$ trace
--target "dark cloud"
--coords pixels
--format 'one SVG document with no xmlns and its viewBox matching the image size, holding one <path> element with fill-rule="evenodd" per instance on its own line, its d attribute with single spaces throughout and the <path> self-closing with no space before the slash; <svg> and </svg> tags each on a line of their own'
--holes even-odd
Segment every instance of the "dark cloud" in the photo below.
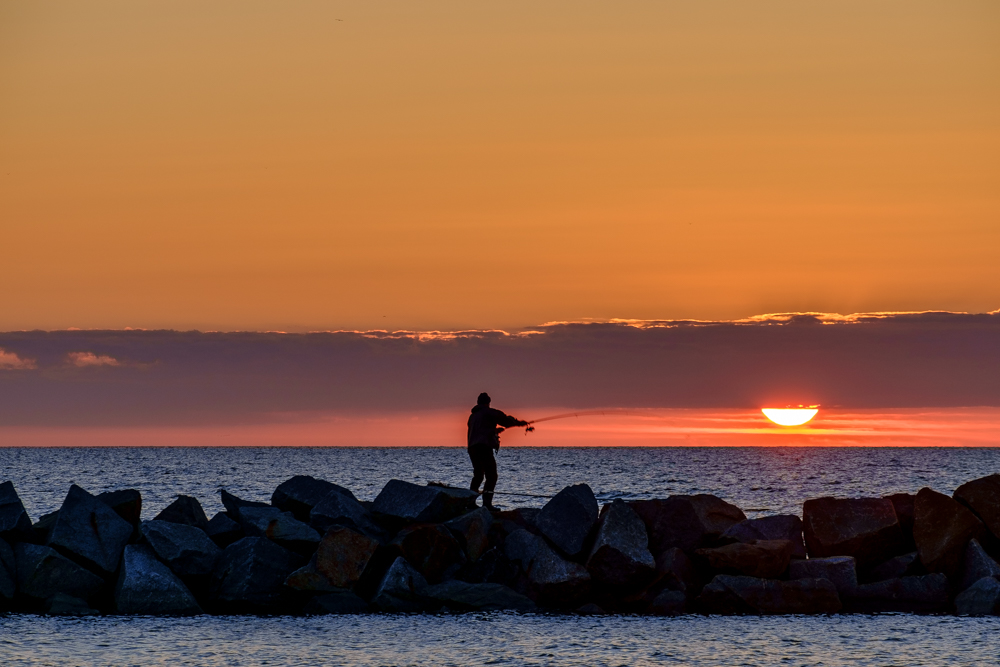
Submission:
<svg viewBox="0 0 1000 667">
<path fill-rule="evenodd" d="M 0 424 L 181 424 L 255 420 L 273 412 L 324 410 L 411 410 L 464 407 L 485 389 L 505 405 L 595 407 L 757 407 L 769 404 L 803 403 L 858 408 L 1000 405 L 1000 314 L 943 313 L 838 315 L 809 313 L 765 316 L 737 322 L 623 321 L 596 323 L 551 323 L 525 332 L 332 332 L 301 334 L 245 332 L 210 333 L 167 331 L 41 331 L 0 333 L 0 348 L 19 359 L 31 359 L 37 368 L 0 373 Z M 66 360 L 79 359 L 115 361 L 79 365 Z"/>
</svg>

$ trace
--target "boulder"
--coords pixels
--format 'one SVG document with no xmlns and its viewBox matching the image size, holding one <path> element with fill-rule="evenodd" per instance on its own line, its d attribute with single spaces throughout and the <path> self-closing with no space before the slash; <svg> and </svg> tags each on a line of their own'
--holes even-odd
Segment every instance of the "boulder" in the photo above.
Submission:
<svg viewBox="0 0 1000 667">
<path fill-rule="evenodd" d="M 103 579 L 63 556 L 50 547 L 25 543 L 17 543 L 14 547 L 16 570 L 17 589 L 20 594 L 38 600 L 46 600 L 59 592 L 74 597 L 87 600 L 93 599 L 101 590 L 104 584 Z"/>
<path fill-rule="evenodd" d="M 770 579 L 779 577 L 788 569 L 793 545 L 789 540 L 761 540 L 748 543 L 734 543 L 720 547 L 699 549 L 695 551 L 696 558 L 703 560 L 712 571 L 729 574 L 740 574 L 752 577 Z"/>
<path fill-rule="evenodd" d="M 520 528 L 508 536 L 504 546 L 507 557 L 513 562 L 518 563 L 526 575 L 532 592 L 538 603 L 548 606 L 574 609 L 590 593 L 591 577 L 586 568 L 577 563 L 565 560 L 555 553 L 542 538 Z"/>
<path fill-rule="evenodd" d="M 501 526 L 505 535 L 511 533 L 520 528 L 524 528 L 536 534 L 540 534 L 536 524 L 538 516 L 540 512 L 540 508 L 526 508 L 522 507 L 492 513 L 493 517 L 494 523 Z"/>
<path fill-rule="evenodd" d="M 391 543 L 398 547 L 407 561 L 417 569 L 429 583 L 438 583 L 448 574 L 453 574 L 467 560 L 463 548 L 449 530 L 442 525 L 434 524 L 420 524 L 403 529 Z"/>
<path fill-rule="evenodd" d="M 245 507 L 272 507 L 268 503 L 244 500 L 222 489 L 220 493 L 222 503 L 229 517 L 237 522 L 241 521 L 240 510 Z"/>
<path fill-rule="evenodd" d="M 637 514 L 624 501 L 617 499 L 603 507 L 594 544 L 586 563 L 595 585 L 617 589 L 618 593 L 635 590 L 649 583 L 655 575 L 656 562 L 649 550 L 645 526 Z"/>
<path fill-rule="evenodd" d="M 900 493 L 898 494 L 892 494 L 886 497 L 892 504 L 898 520 L 905 535 L 912 535 L 914 516 L 914 510 L 915 494 Z"/>
<path fill-rule="evenodd" d="M 927 573 L 919 559 L 918 553 L 915 551 L 894 557 L 880 564 L 861 573 L 860 577 L 861 583 L 870 583 L 908 576 L 919 576 Z"/>
<path fill-rule="evenodd" d="M 14 598 L 16 587 L 16 563 L 13 550 L 5 540 L 0 539 L 0 609 L 5 608 Z"/>
<path fill-rule="evenodd" d="M 305 606 L 304 613 L 312 615 L 337 614 L 357 614 L 366 613 L 369 607 L 368 603 L 356 594 L 350 591 L 344 590 L 342 591 L 335 591 L 312 598 Z"/>
<path fill-rule="evenodd" d="M 316 552 L 308 564 L 290 575 L 286 583 L 290 588 L 306 591 L 325 591 L 333 589 L 350 589 L 358 582 L 379 546 L 377 542 L 348 528 L 338 526 L 331 529 L 320 541 Z"/>
<path fill-rule="evenodd" d="M 219 512 L 210 520 L 204 531 L 215 544 L 221 548 L 224 548 L 229 545 L 245 536 L 244 532 L 240 524 L 235 521 L 225 512 Z"/>
<path fill-rule="evenodd" d="M 701 595 L 695 600 L 696 607 L 704 613 L 715 614 L 830 614 L 839 611 L 842 605 L 833 583 L 825 579 L 802 579 L 787 581 L 779 581 L 743 576 L 736 576 L 719 574 L 702 591 Z"/>
<path fill-rule="evenodd" d="M 852 596 L 845 598 L 845 606 L 847 611 L 868 613 L 881 612 L 929 613 L 946 611 L 949 606 L 949 586 L 947 576 L 938 573 L 921 576 L 909 576 L 872 583 L 859 585 Z"/>
<path fill-rule="evenodd" d="M 485 552 L 479 559 L 473 562 L 468 562 L 455 573 L 453 578 L 470 583 L 500 583 L 509 584 L 514 581 L 518 574 L 519 570 L 517 565 L 513 564 L 500 547 L 493 547 Z"/>
<path fill-rule="evenodd" d="M 996 546 L 1000 539 L 1000 474 L 994 474 L 965 483 L 958 487 L 952 497 L 975 513 L 991 533 L 994 544 L 989 546 Z"/>
<path fill-rule="evenodd" d="M 660 553 L 672 547 L 677 547 L 689 553 L 698 548 L 711 546 L 733 525 L 746 520 L 746 516 L 739 508 L 709 494 L 677 495 L 662 499 L 633 501 L 629 503 L 646 525 L 650 550 L 654 553 Z"/>
<path fill-rule="evenodd" d="M 298 520 L 289 512 L 283 512 L 277 507 L 251 507 L 247 506 L 241 509 L 241 524 L 247 536 L 256 537 L 265 537 L 287 549 L 303 555 L 309 555 L 314 551 L 321 538 L 318 532 L 306 524 Z"/>
<path fill-rule="evenodd" d="M 216 562 L 222 550 L 212 541 L 204 531 L 193 526 L 159 520 L 143 521 L 139 530 L 154 552 L 173 572 L 182 577 L 208 576 L 213 571 Z"/>
<path fill-rule="evenodd" d="M 955 614 L 972 616 L 987 615 L 1000 615 L 1000 581 L 993 577 L 983 577 L 967 588 L 955 598 Z"/>
<path fill-rule="evenodd" d="M 841 599 L 854 593 L 858 585 L 855 558 L 847 556 L 837 556 L 824 558 L 806 559 L 795 559 L 791 561 L 789 569 L 789 578 L 793 580 L 804 579 L 823 579 L 833 582 Z"/>
<path fill-rule="evenodd" d="M 44 601 L 41 608 L 43 614 L 58 616 L 79 616 L 100 615 L 99 611 L 90 607 L 86 600 L 60 592 L 53 595 Z"/>
<path fill-rule="evenodd" d="M 608 613 L 602 607 L 595 603 L 587 603 L 575 609 L 573 613 L 578 615 L 587 616 L 605 615 Z"/>
<path fill-rule="evenodd" d="M 865 498 L 843 499 L 824 497 L 805 501 L 803 508 L 803 525 L 806 545 L 810 557 L 851 556 L 855 558 L 860 569 L 875 565 L 903 552 L 905 545 L 904 535 L 891 501 L 883 498 Z"/>
<path fill-rule="evenodd" d="M 496 583 L 482 583 L 474 584 L 461 581 L 451 580 L 426 588 L 425 596 L 450 609 L 461 611 L 493 611 L 502 610 L 531 611 L 535 609 L 535 603 L 530 599 L 522 595 L 505 585 Z"/>
<path fill-rule="evenodd" d="M 535 523 L 539 531 L 562 553 L 571 558 L 581 556 L 589 536 L 599 518 L 599 508 L 595 496 L 587 484 L 579 484 L 565 488 L 545 504 L 537 516 Z"/>
<path fill-rule="evenodd" d="M 372 600 L 372 604 L 381 611 L 394 612 L 401 612 L 422 611 L 430 606 L 425 595 L 428 585 L 422 575 L 416 571 L 404 558 L 399 557 L 391 565 L 382 579 Z"/>
<path fill-rule="evenodd" d="M 688 597 L 693 597 L 698 587 L 698 578 L 693 565 L 688 557 L 680 548 L 672 547 L 659 554 L 656 559 L 656 582 L 657 586 L 684 593 Z"/>
<path fill-rule="evenodd" d="M 974 538 L 969 541 L 964 554 L 961 583 L 959 585 L 959 590 L 965 590 L 981 579 L 987 577 L 1000 577 L 1000 565 L 988 555 L 977 540 Z"/>
<path fill-rule="evenodd" d="M 32 537 L 28 540 L 37 543 L 45 543 L 47 542 L 58 517 L 58 511 L 46 514 L 39 517 L 38 521 L 32 526 Z"/>
<path fill-rule="evenodd" d="M 0 536 L 15 541 L 28 536 L 32 530 L 32 525 L 29 517 L 11 481 L 0 484 Z"/>
<path fill-rule="evenodd" d="M 791 558 L 806 558 L 806 552 L 802 532 L 802 521 L 796 515 L 776 515 L 755 519 L 750 519 L 731 525 L 720 537 L 721 542 L 738 542 L 747 543 L 762 540 L 789 540 L 792 544 Z"/>
<path fill-rule="evenodd" d="M 341 492 L 338 487 L 321 499 L 311 510 L 308 520 L 309 525 L 322 534 L 332 527 L 337 525 L 346 527 L 374 538 L 381 537 L 382 531 L 372 518 L 368 510 L 347 491 Z"/>
<path fill-rule="evenodd" d="M 970 539 L 981 537 L 986 527 L 970 510 L 954 499 L 927 488 L 922 488 L 917 494 L 914 506 L 914 539 L 921 562 L 928 572 L 941 572 L 954 579 L 959 576 L 966 547 Z"/>
<path fill-rule="evenodd" d="M 202 529 L 207 527 L 208 519 L 199 501 L 193 497 L 179 494 L 174 501 L 153 518 L 155 520 L 164 521 L 192 526 Z"/>
<path fill-rule="evenodd" d="M 132 489 L 121 490 L 99 493 L 96 498 L 110 507 L 122 518 L 133 526 L 133 528 L 137 527 L 141 519 L 142 501 L 141 493 L 138 490 Z"/>
<path fill-rule="evenodd" d="M 193 595 L 175 574 L 156 558 L 151 548 L 145 545 L 128 545 L 125 549 L 115 593 L 116 608 L 119 613 L 143 615 L 192 615 L 202 613 Z"/>
<path fill-rule="evenodd" d="M 284 580 L 304 563 L 300 556 L 263 537 L 246 537 L 232 544 L 222 551 L 213 574 L 215 582 L 212 592 L 212 600 L 218 610 L 233 613 L 256 613 L 282 610 L 285 600 Z"/>
<path fill-rule="evenodd" d="M 659 616 L 673 616 L 685 613 L 687 604 L 687 597 L 683 591 L 666 589 L 655 596 L 648 608 L 648 613 Z"/>
<path fill-rule="evenodd" d="M 474 491 L 440 486 L 422 486 L 394 479 L 389 481 L 375 499 L 371 510 L 396 523 L 441 523 L 475 509 L 475 500 L 478 496 Z"/>
<path fill-rule="evenodd" d="M 63 503 L 48 538 L 48 545 L 75 561 L 103 575 L 110 575 L 116 571 L 124 548 L 133 533 L 133 527 L 108 506 L 74 483 Z"/>
<path fill-rule="evenodd" d="M 476 561 L 489 547 L 489 534 L 493 521 L 492 513 L 486 508 L 480 508 L 444 523 L 444 525 L 458 540 L 464 550 L 466 556 L 469 561 Z"/>
<path fill-rule="evenodd" d="M 335 491 L 340 495 L 346 496 L 356 500 L 350 490 L 332 483 L 305 475 L 300 475 L 291 478 L 278 486 L 272 495 L 270 504 L 284 511 L 291 512 L 298 520 L 308 523 L 310 519 L 310 514 L 314 507 L 322 501 L 326 496 Z"/>
</svg>

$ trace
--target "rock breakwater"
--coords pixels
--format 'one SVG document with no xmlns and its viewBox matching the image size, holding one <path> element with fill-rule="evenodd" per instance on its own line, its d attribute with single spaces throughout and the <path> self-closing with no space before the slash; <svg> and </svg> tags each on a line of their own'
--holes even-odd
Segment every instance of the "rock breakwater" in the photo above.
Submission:
<svg viewBox="0 0 1000 667">
<path fill-rule="evenodd" d="M 142 520 L 142 494 L 130 488 L 94 496 L 74 484 L 58 511 L 31 521 L 11 481 L 0 484 L 0 611 L 51 614 L 302 614 L 502 610 L 665 615 L 684 614 L 823 614 L 882 611 L 971 615 L 1000 615 L 1000 474 L 963 483 L 951 497 L 930 489 L 878 498 L 819 498 L 805 501 L 801 514 L 748 519 L 739 508 L 713 495 L 677 495 L 655 500 L 598 502 L 587 484 L 569 486 L 541 507 L 492 512 L 476 506 L 476 494 L 468 490 L 391 480 L 371 503 L 358 500 L 348 488 L 302 475 L 280 484 L 268 503 L 242 499 L 222 490 L 224 511 L 209 519 L 197 498 L 182 495 L 151 520 Z"/>
</svg>

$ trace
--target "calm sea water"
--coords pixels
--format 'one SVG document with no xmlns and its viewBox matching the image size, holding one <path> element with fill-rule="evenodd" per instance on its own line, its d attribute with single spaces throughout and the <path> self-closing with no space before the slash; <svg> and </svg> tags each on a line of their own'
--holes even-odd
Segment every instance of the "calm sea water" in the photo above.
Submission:
<svg viewBox="0 0 1000 667">
<path fill-rule="evenodd" d="M 71 619 L 0 615 L 0 665 L 645 665 L 1000 665 L 1000 618 L 976 619 L 900 615 L 754 618 L 683 617 L 679 618 L 577 617 L 496 613 L 436 616 L 385 615 L 303 618 L 200 617 L 187 619 L 125 618 L 114 617 Z M 916 491 L 926 485 L 948 494 L 962 482 L 1000 471 L 1000 448 L 615 448 L 512 448 L 502 451 L 500 490 L 549 496 L 570 483 L 588 482 L 601 499 L 661 497 L 678 493 L 713 492 L 755 516 L 799 511 L 804 499 L 825 495 L 846 497 Z M 311 474 L 349 487 L 362 499 L 372 499 L 389 478 L 466 484 L 470 468 L 463 448 L 0 448 L 0 480 L 12 479 L 33 518 L 58 508 L 71 482 L 95 493 L 119 488 L 140 488 L 144 497 L 144 517 L 151 518 L 179 493 L 198 497 L 210 514 L 221 509 L 220 488 L 250 499 L 268 500 L 275 485 L 296 474 Z M 545 499 L 505 495 L 506 506 L 541 505 Z"/>
</svg>

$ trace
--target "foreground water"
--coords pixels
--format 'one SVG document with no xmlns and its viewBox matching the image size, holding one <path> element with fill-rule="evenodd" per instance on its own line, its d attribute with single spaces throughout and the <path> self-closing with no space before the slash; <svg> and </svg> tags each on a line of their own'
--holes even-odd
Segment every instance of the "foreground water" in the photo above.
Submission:
<svg viewBox="0 0 1000 667">
<path fill-rule="evenodd" d="M 0 615 L 0 665 L 636 665 L 669 664 L 708 665 L 1000 665 L 997 647 L 1000 618 L 983 619 L 897 615 L 828 617 L 723 618 L 578 617 L 496 614 L 288 618 L 204 617 L 173 619 L 111 617 L 72 619 Z M 800 513 L 802 500 L 823 495 L 857 496 L 916 491 L 925 485 L 949 494 L 962 482 L 1000 471 L 999 448 L 616 448 L 507 448 L 500 456 L 501 490 L 549 496 L 571 483 L 588 482 L 601 499 L 661 497 L 678 493 L 712 492 L 758 516 L 786 512 Z M 249 499 L 268 500 L 275 485 L 296 474 L 311 474 L 349 487 L 362 499 L 372 499 L 390 477 L 420 482 L 441 481 L 464 485 L 469 467 L 465 451 L 451 448 L 0 448 L 0 480 L 12 479 L 33 519 L 58 508 L 71 482 L 94 492 L 123 488 L 140 488 L 144 498 L 143 516 L 150 519 L 179 493 L 197 496 L 210 514 L 222 509 L 218 492 L 222 487 Z M 505 505 L 541 505 L 545 499 L 505 495 Z"/>
</svg>

